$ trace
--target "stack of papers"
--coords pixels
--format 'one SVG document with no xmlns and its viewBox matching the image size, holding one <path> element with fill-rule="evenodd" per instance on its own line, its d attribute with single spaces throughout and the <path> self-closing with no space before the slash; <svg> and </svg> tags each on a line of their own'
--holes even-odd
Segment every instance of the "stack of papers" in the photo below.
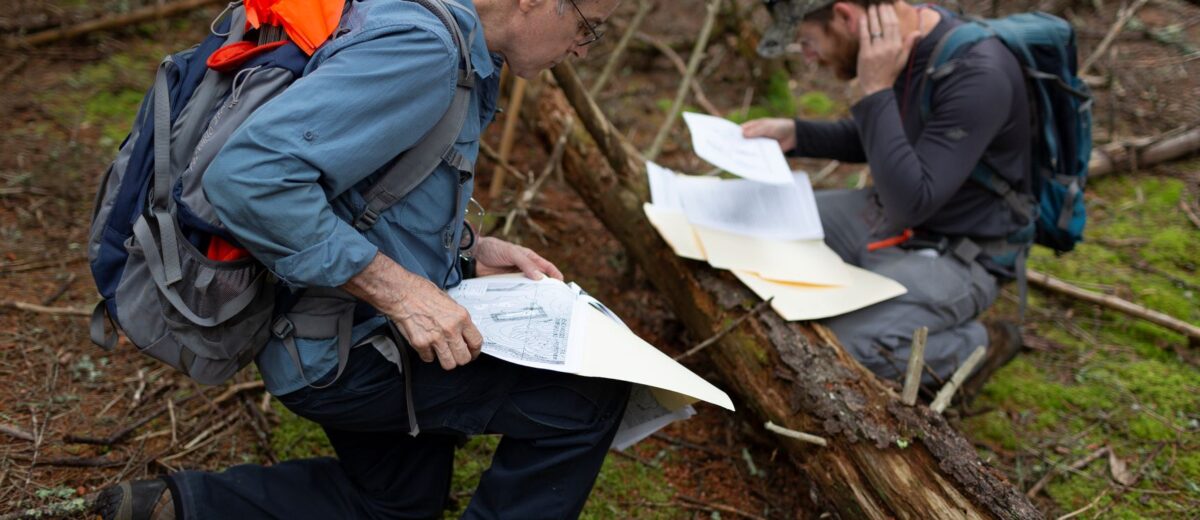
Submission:
<svg viewBox="0 0 1200 520">
<path fill-rule="evenodd" d="M 647 161 L 647 168 L 652 202 L 643 206 L 648 219 L 678 256 L 707 262 L 714 267 L 731 270 L 746 285 L 763 299 L 773 298 L 772 307 L 787 320 L 809 320 L 841 315 L 905 293 L 904 287 L 893 280 L 847 264 L 826 245 L 812 187 L 807 174 L 790 172 L 776 140 L 743 138 L 739 126 L 724 119 L 688 113 L 684 115 L 692 134 L 697 155 L 743 179 L 723 179 L 682 175 Z"/>
<path fill-rule="evenodd" d="M 465 280 L 447 293 L 467 310 L 484 337 L 482 352 L 516 364 L 592 377 L 600 377 L 636 383 L 613 446 L 622 450 L 676 420 L 685 419 L 696 413 L 690 406 L 699 399 L 733 411 L 734 407 L 728 395 L 637 336 L 610 310 L 573 283 L 569 284 L 550 278 L 534 281 L 519 275 L 502 275 Z"/>
</svg>

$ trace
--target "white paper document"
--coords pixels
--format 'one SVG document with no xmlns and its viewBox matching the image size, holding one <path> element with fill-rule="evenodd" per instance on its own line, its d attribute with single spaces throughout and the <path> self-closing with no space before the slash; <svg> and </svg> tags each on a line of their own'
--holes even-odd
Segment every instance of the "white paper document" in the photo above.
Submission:
<svg viewBox="0 0 1200 520">
<path fill-rule="evenodd" d="M 733 411 L 733 405 L 728 395 L 637 336 L 609 309 L 575 285 L 548 278 L 536 282 L 518 275 L 504 275 L 465 280 L 448 294 L 467 309 L 484 337 L 483 353 L 518 364 L 584 376 L 608 378 L 636 383 L 614 445 L 622 449 L 674 421 L 694 414 L 691 404 L 700 399 Z"/>
<path fill-rule="evenodd" d="M 694 113 L 684 113 L 683 116 L 691 132 L 693 147 L 696 154 L 710 163 L 724 170 L 747 179 L 764 183 L 785 185 L 793 182 L 790 169 L 777 141 L 769 138 L 745 138 L 739 125 L 722 118 Z"/>
<path fill-rule="evenodd" d="M 764 279 L 751 273 L 734 271 L 735 276 L 762 299 L 774 298 L 770 306 L 787 321 L 814 320 L 845 314 L 905 294 L 906 287 L 884 276 L 850 265 L 846 265 L 851 280 L 847 285 L 838 287 L 826 287 L 776 282 Z"/>
<path fill-rule="evenodd" d="M 812 189 L 807 174 L 788 174 L 794 181 L 786 185 L 776 185 L 737 179 L 714 180 L 704 177 L 679 176 L 674 179 L 674 191 L 690 223 L 718 230 L 770 240 L 821 240 L 824 235 Z"/>
<path fill-rule="evenodd" d="M 579 368 L 580 354 L 578 347 L 571 349 L 570 334 L 573 315 L 576 311 L 576 295 L 561 282 L 547 278 L 551 283 L 530 283 L 524 278 L 506 276 L 466 280 L 448 294 L 467 310 L 484 337 L 482 352 L 521 365 L 574 373 Z"/>
</svg>

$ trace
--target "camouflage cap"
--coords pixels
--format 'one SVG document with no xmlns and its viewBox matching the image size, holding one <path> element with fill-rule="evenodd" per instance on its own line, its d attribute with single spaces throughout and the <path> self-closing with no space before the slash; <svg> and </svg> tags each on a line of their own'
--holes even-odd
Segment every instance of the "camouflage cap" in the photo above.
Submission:
<svg viewBox="0 0 1200 520">
<path fill-rule="evenodd" d="M 760 56 L 768 58 L 774 58 L 782 55 L 786 50 L 787 46 L 794 38 L 795 28 L 808 14 L 836 3 L 837 0 L 764 0 L 774 21 L 764 34 L 757 50 Z"/>
</svg>

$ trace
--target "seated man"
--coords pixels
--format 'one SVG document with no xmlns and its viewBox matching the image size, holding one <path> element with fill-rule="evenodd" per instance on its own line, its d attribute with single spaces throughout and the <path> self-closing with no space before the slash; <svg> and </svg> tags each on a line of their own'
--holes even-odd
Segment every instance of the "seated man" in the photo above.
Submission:
<svg viewBox="0 0 1200 520">
<path fill-rule="evenodd" d="M 868 189 L 817 192 L 817 201 L 828 245 L 849 263 L 892 278 L 907 287 L 906 295 L 826 321 L 847 350 L 880 377 L 896 380 L 904 376 L 914 330 L 925 325 L 930 330 L 924 359 L 933 374 L 925 373 L 924 384 L 944 382 L 978 346 L 988 346 L 988 357 L 972 379 L 969 395 L 1020 349 L 1019 331 L 1013 323 L 986 327 L 976 319 L 996 300 L 999 283 L 1015 278 L 1015 265 L 997 265 L 989 256 L 1008 236 L 1028 223 L 998 196 L 969 178 L 971 171 L 983 160 L 1022 193 L 1029 193 L 1031 150 L 1030 110 L 1022 72 L 1015 58 L 999 40 L 987 39 L 968 49 L 952 73 L 936 82 L 932 92 L 931 113 L 922 118 L 919 98 L 929 60 L 940 38 L 961 21 L 941 15 L 938 11 L 893 0 L 862 0 L 850 1 L 792 0 L 808 6 L 790 6 L 802 21 L 796 27 L 805 58 L 833 71 L 842 81 L 856 79 L 861 98 L 851 107 L 851 117 L 835 122 L 761 118 L 743 125 L 746 137 L 774 137 L 790 155 L 869 163 L 874 186 Z"/>
<path fill-rule="evenodd" d="M 361 186 L 434 127 L 451 102 L 460 79 L 461 53 L 445 24 L 419 4 L 402 0 L 358 0 L 351 2 L 336 38 L 315 52 L 304 77 L 254 113 L 228 140 L 204 177 L 204 188 L 223 222 L 255 256 L 292 287 L 339 287 L 367 305 L 349 333 L 356 345 L 340 375 L 336 338 L 298 340 L 298 367 L 278 339 L 267 344 L 256 360 L 267 389 L 292 411 L 321 425 L 338 457 L 286 461 L 273 466 L 241 465 L 222 472 L 182 471 L 161 479 L 122 483 L 100 493 L 96 511 L 105 519 L 250 519 L 441 518 L 450 487 L 455 446 L 463 436 L 494 432 L 503 438 L 466 511 L 465 518 L 573 518 L 580 514 L 620 423 L 629 393 L 628 383 L 528 368 L 479 354 L 483 339 L 465 310 L 444 292 L 468 274 L 459 266 L 463 211 L 472 189 L 472 176 L 445 161 L 406 197 L 380 214 L 374 226 L 362 234 L 348 223 L 362 204 Z M 447 3 L 462 34 L 473 37 L 463 48 L 474 66 L 469 115 L 453 149 L 470 162 L 477 156 L 480 134 L 493 117 L 502 61 L 518 76 L 530 78 L 574 54 L 582 58 L 619 0 L 457 0 Z M 525 247 L 483 237 L 474 249 L 478 275 L 520 271 L 531 277 L 562 276 L 552 264 Z M 423 362 L 406 363 L 409 387 L 384 347 L 370 348 L 386 332 L 389 319 Z"/>
</svg>

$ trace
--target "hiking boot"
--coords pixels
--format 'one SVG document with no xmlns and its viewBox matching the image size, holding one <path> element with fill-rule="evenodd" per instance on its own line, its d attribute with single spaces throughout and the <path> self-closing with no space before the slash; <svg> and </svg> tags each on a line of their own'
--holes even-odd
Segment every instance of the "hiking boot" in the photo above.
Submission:
<svg viewBox="0 0 1200 520">
<path fill-rule="evenodd" d="M 175 520 L 176 513 L 171 493 L 165 480 L 161 479 L 128 481 L 107 488 L 100 492 L 93 507 L 93 512 L 97 514 L 104 520 Z"/>
<path fill-rule="evenodd" d="M 976 370 L 963 384 L 959 392 L 965 402 L 970 402 L 982 389 L 987 380 L 991 377 L 1001 368 L 1012 360 L 1020 351 L 1022 347 L 1021 329 L 1016 323 L 1004 320 L 990 322 L 984 322 L 988 332 L 989 344 L 984 359 Z"/>
</svg>

